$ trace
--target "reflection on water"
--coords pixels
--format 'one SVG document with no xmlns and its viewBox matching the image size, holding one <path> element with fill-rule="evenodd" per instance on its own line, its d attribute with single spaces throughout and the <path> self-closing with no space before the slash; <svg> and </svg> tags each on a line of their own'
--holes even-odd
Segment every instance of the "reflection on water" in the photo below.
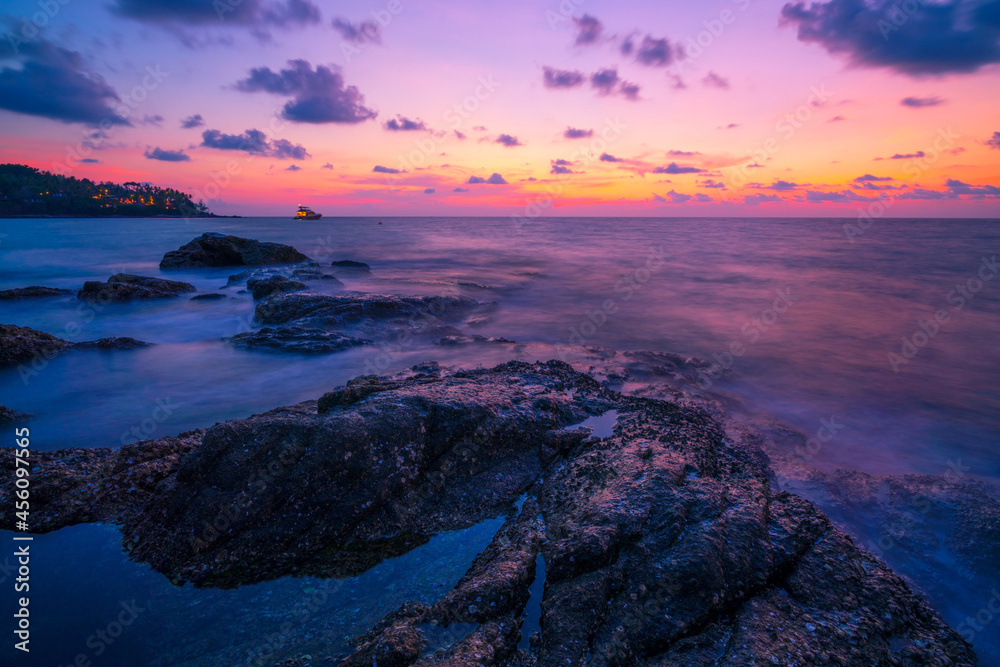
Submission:
<svg viewBox="0 0 1000 667">
<path fill-rule="evenodd" d="M 999 480 L 1000 376 L 1000 278 L 988 279 L 959 301 L 954 290 L 967 288 L 1000 247 L 997 220 L 882 220 L 852 245 L 837 220 L 539 219 L 518 237 L 509 220 L 440 218 L 332 219 L 293 225 L 284 219 L 231 220 L 0 220 L 0 289 L 39 284 L 73 289 L 121 271 L 158 276 L 161 255 L 210 230 L 293 244 L 346 283 L 342 289 L 400 294 L 462 294 L 498 304 L 494 314 L 469 332 L 526 342 L 664 351 L 703 357 L 733 371 L 731 375 L 708 373 L 698 382 L 741 395 L 752 408 L 767 412 L 807 434 L 817 433 L 824 420 L 842 425 L 809 461 L 819 467 L 849 466 L 873 473 L 908 472 L 939 474 L 958 458 L 971 476 Z M 76 341 L 128 335 L 157 345 L 128 352 L 70 351 L 23 379 L 17 368 L 0 369 L 0 404 L 34 414 L 33 442 L 40 450 L 72 446 L 116 446 L 139 437 L 157 437 L 313 398 L 374 367 L 386 374 L 429 359 L 466 366 L 489 365 L 521 353 L 513 347 L 407 345 L 391 349 L 359 348 L 333 355 L 305 357 L 235 351 L 222 340 L 251 326 L 253 301 L 236 286 L 222 290 L 226 300 L 203 302 L 181 299 L 89 309 L 71 297 L 0 303 L 0 322 L 29 326 Z M 120 558 L 89 542 L 103 530 L 85 527 L 45 537 L 55 544 L 42 571 L 58 571 L 75 607 L 65 618 L 105 619 L 128 590 L 149 590 L 157 604 L 195 605 L 148 573 L 131 579 L 107 571 L 90 586 L 80 578 L 89 561 L 73 554 L 89 551 L 97 561 Z M 242 590 L 216 594 L 219 618 L 236 619 L 267 603 L 263 591 Z M 206 292 L 219 290 L 235 270 L 206 269 L 170 273 Z M 88 607 L 106 577 L 118 577 L 112 603 Z M 369 263 L 372 273 L 337 271 L 329 263 L 347 259 Z M 924 340 L 917 335 L 940 310 L 948 320 Z M 211 642 L 206 632 L 192 628 L 192 642 Z M 889 353 L 911 356 L 892 370 Z M 94 628 L 76 627 L 81 643 Z M 904 339 L 923 343 L 906 350 Z M 339 289 L 316 282 L 316 290 Z"/>
<path fill-rule="evenodd" d="M 346 579 L 288 578 L 227 590 L 173 586 L 161 575 L 128 559 L 121 550 L 119 530 L 107 525 L 79 525 L 36 537 L 31 544 L 31 600 L 32 628 L 30 665 L 70 665 L 82 653 L 95 665 L 133 666 L 271 664 L 261 658 L 307 654 L 330 657 L 349 649 L 348 638 L 361 633 L 407 600 L 434 603 L 453 587 L 504 522 L 502 516 L 461 531 L 440 534 L 402 556 L 382 562 L 358 577 Z M 8 641 L 0 649 L 0 663 L 14 664 L 16 652 Z M 7 619 L 15 611 L 13 595 L 3 595 L 0 608 Z M 11 533 L 0 530 L 0 540 L 9 545 Z"/>
</svg>

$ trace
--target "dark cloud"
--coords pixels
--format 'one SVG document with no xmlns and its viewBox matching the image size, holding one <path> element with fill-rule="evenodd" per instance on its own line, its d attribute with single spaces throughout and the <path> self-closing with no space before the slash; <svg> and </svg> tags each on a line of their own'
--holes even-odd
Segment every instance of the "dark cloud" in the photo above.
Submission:
<svg viewBox="0 0 1000 667">
<path fill-rule="evenodd" d="M 891 181 L 894 180 L 893 177 L 880 177 L 869 174 L 866 174 L 852 179 L 857 183 Z"/>
<path fill-rule="evenodd" d="M 363 21 L 357 24 L 353 24 L 346 20 L 339 18 L 334 18 L 332 25 L 339 32 L 344 40 L 357 44 L 360 44 L 368 42 L 381 43 L 381 29 L 378 23 L 374 21 Z"/>
<path fill-rule="evenodd" d="M 424 189 L 424 194 L 434 194 L 436 191 L 436 189 L 431 187 L 429 187 Z"/>
<path fill-rule="evenodd" d="M 936 106 L 944 103 L 944 100 L 938 97 L 914 97 L 906 97 L 901 100 L 901 105 L 913 108 L 920 108 Z"/>
<path fill-rule="evenodd" d="M 4 39 L 0 42 L 0 59 L 16 60 L 18 66 L 0 69 L 0 108 L 28 115 L 44 117 L 64 122 L 107 126 L 132 124 L 127 120 L 128 110 L 112 87 L 98 74 L 87 71 L 81 53 L 55 46 L 42 39 L 36 39 L 15 47 L 12 41 Z"/>
<path fill-rule="evenodd" d="M 149 125 L 162 126 L 163 121 L 165 120 L 163 116 L 158 114 L 153 115 L 145 114 L 140 124 Z"/>
<path fill-rule="evenodd" d="M 778 195 L 772 194 L 765 194 L 759 193 L 744 196 L 743 203 L 747 205 L 754 205 L 769 202 L 778 202 L 782 201 Z"/>
<path fill-rule="evenodd" d="M 715 201 L 711 197 L 705 194 L 701 193 L 697 193 L 695 196 L 695 200 L 699 202 L 706 203 Z"/>
<path fill-rule="evenodd" d="M 334 169 L 333 165 L 330 163 L 324 163 L 326 164 L 322 165 L 321 169 L 326 169 L 330 170 Z"/>
<path fill-rule="evenodd" d="M 506 147 L 515 147 L 524 145 L 517 139 L 518 138 L 508 134 L 500 134 L 495 141 L 495 143 L 498 143 Z"/>
<path fill-rule="evenodd" d="M 671 190 L 666 194 L 670 199 L 671 203 L 684 203 L 692 199 L 692 195 L 688 195 Z"/>
<path fill-rule="evenodd" d="M 305 159 L 310 156 L 304 147 L 284 139 L 277 139 L 272 142 L 267 139 L 264 132 L 254 129 L 249 129 L 240 135 L 226 134 L 214 129 L 204 131 L 202 145 L 208 147 L 223 150 L 241 150 L 252 154 L 261 155 L 282 159 Z"/>
<path fill-rule="evenodd" d="M 695 167 L 679 166 L 676 162 L 672 162 L 668 166 L 664 167 L 660 166 L 652 170 L 652 173 L 657 174 L 681 174 L 700 173 L 705 170 Z"/>
<path fill-rule="evenodd" d="M 776 180 L 769 186 L 764 186 L 765 188 L 781 192 L 793 190 L 803 187 L 793 182 L 781 180 Z"/>
<path fill-rule="evenodd" d="M 616 68 L 605 68 L 598 71 L 591 75 L 590 80 L 593 87 L 597 89 L 603 94 L 610 94 L 620 80 Z"/>
<path fill-rule="evenodd" d="M 706 86 L 725 90 L 729 89 L 730 85 L 728 80 L 715 73 L 710 71 L 706 76 L 701 79 L 702 84 Z"/>
<path fill-rule="evenodd" d="M 871 201 L 871 198 L 865 197 L 851 191 L 846 190 L 839 192 L 826 192 L 806 190 L 806 201 L 810 203 L 823 203 L 866 202 Z"/>
<path fill-rule="evenodd" d="M 986 145 L 996 149 L 1000 149 L 1000 132 L 994 132 L 991 138 L 986 141 Z"/>
<path fill-rule="evenodd" d="M 319 23 L 320 11 L 310 0 L 293 0 L 268 2 L 264 0 L 219 0 L 211 2 L 207 0 L 115 0 L 111 6 L 113 12 L 131 19 L 154 24 L 182 24 L 207 26 L 233 24 L 256 26 L 263 28 L 276 26 L 281 27 L 303 26 Z"/>
<path fill-rule="evenodd" d="M 585 14 L 578 18 L 573 18 L 574 25 L 577 31 L 577 35 L 575 41 L 575 45 L 582 45 L 593 44 L 599 40 L 603 30 L 603 26 L 599 20 L 592 16 Z"/>
<path fill-rule="evenodd" d="M 887 158 L 877 157 L 875 159 L 876 161 L 888 159 L 893 160 L 908 159 L 921 158 L 925 156 L 925 151 L 918 151 L 914 153 L 902 154 L 897 153 Z"/>
<path fill-rule="evenodd" d="M 149 159 L 171 162 L 177 162 L 190 161 L 191 158 L 181 150 L 172 151 L 170 150 L 164 150 L 156 146 L 152 151 L 148 150 L 145 151 L 144 156 Z"/>
<path fill-rule="evenodd" d="M 657 202 L 664 203 L 666 203 L 667 200 L 663 197 L 659 195 L 654 193 L 653 196 L 653 200 Z"/>
<path fill-rule="evenodd" d="M 550 174 L 558 175 L 573 174 L 574 172 L 566 166 L 558 165 L 553 165 L 550 170 Z"/>
<path fill-rule="evenodd" d="M 837 115 L 827 120 L 828 123 L 839 122 L 846 120 L 845 117 L 841 116 L 842 115 Z"/>
<path fill-rule="evenodd" d="M 973 3 L 962 0 L 945 0 L 933 3 L 919 2 L 912 12 L 905 11 L 902 4 L 894 0 L 831 0 L 827 2 L 796 2 L 786 4 L 781 11 L 782 24 L 796 26 L 799 41 L 819 43 L 830 53 L 846 55 L 856 66 L 885 67 L 910 75 L 940 74 L 955 72 L 973 72 L 988 64 L 1000 62 L 1000 4 L 995 0 Z"/>
<path fill-rule="evenodd" d="M 616 163 L 617 162 L 623 162 L 624 160 L 608 153 L 602 153 L 599 158 L 600 161 Z"/>
<path fill-rule="evenodd" d="M 365 99 L 355 86 L 346 86 L 342 75 L 339 71 L 319 64 L 314 70 L 309 62 L 301 59 L 289 61 L 289 68 L 275 72 L 266 67 L 251 69 L 249 78 L 239 81 L 236 85 L 237 89 L 246 92 L 264 92 L 293 97 L 283 108 L 282 116 L 291 121 L 313 123 L 356 123 L 375 118 L 378 112 L 364 106 Z"/>
<path fill-rule="evenodd" d="M 200 127 L 205 125 L 205 121 L 200 114 L 195 114 L 182 120 L 181 125 L 182 129 L 188 129 Z"/>
<path fill-rule="evenodd" d="M 582 85 L 585 77 L 582 72 L 570 70 L 560 70 L 549 67 L 543 67 L 543 85 L 547 88 L 573 88 Z"/>
<path fill-rule="evenodd" d="M 636 84 L 625 81 L 623 81 L 619 89 L 619 92 L 628 99 L 634 101 L 639 98 L 640 86 Z"/>
<path fill-rule="evenodd" d="M 484 178 L 477 176 L 470 176 L 467 182 L 469 184 L 495 184 L 493 185 L 507 184 L 507 181 L 498 173 L 493 173 L 490 177 Z"/>
<path fill-rule="evenodd" d="M 963 195 L 969 195 L 993 197 L 1000 197 L 1000 187 L 990 185 L 976 186 L 953 179 L 947 179 L 946 185 L 953 193 Z"/>
<path fill-rule="evenodd" d="M 261 26 L 268 27 L 276 26 L 281 27 L 300 27 L 318 24 L 321 19 L 320 9 L 308 0 L 288 0 L 284 3 L 278 2 L 267 4 L 262 3 L 259 14 Z M 234 0 L 230 0 L 230 4 L 236 4 Z"/>
<path fill-rule="evenodd" d="M 465 140 L 467 135 L 457 130 L 453 130 L 454 134 L 459 140 Z"/>
<path fill-rule="evenodd" d="M 80 160 L 79 161 L 79 162 L 89 164 L 96 164 L 100 163 L 100 160 L 93 158 L 84 158 Z"/>
<path fill-rule="evenodd" d="M 621 52 L 627 56 L 634 55 L 636 61 L 644 65 L 652 67 L 669 65 L 673 59 L 673 51 L 667 39 L 663 38 L 657 38 L 647 35 L 636 45 L 632 37 L 625 38 L 621 46 Z"/>
<path fill-rule="evenodd" d="M 722 189 L 726 189 L 726 185 L 722 182 L 718 182 L 712 179 L 707 179 L 699 184 L 700 186 L 705 188 Z"/>
<path fill-rule="evenodd" d="M 609 67 L 597 71 L 590 75 L 591 86 L 598 91 L 600 95 L 620 94 L 631 100 L 637 100 L 641 88 L 637 85 L 623 80 L 619 77 L 616 67 Z"/>
<path fill-rule="evenodd" d="M 387 167 L 381 165 L 377 165 L 371 170 L 375 173 L 396 174 L 405 173 L 403 170 Z"/>
<path fill-rule="evenodd" d="M 592 129 L 582 129 L 567 127 L 563 134 L 564 138 L 569 139 L 589 138 L 593 136 L 594 132 Z"/>
<path fill-rule="evenodd" d="M 904 200 L 938 200 L 948 198 L 954 198 L 956 194 L 949 192 L 945 192 L 920 188 L 916 188 L 911 191 L 900 193 L 894 196 L 895 199 Z"/>
<path fill-rule="evenodd" d="M 470 190 L 466 188 L 459 187 L 455 187 L 453 191 L 458 193 L 469 192 Z"/>
<path fill-rule="evenodd" d="M 301 171 L 300 167 L 294 164 L 293 164 L 288 167 L 284 170 L 294 172 Z"/>
<path fill-rule="evenodd" d="M 398 115 L 396 118 L 388 120 L 385 124 L 385 129 L 392 131 L 420 131 L 427 130 L 425 123 L 421 120 L 412 120 Z"/>
<path fill-rule="evenodd" d="M 673 150 L 673 149 L 668 151 L 668 155 L 678 157 L 687 157 L 694 156 L 702 154 L 697 151 L 691 151 Z"/>
</svg>

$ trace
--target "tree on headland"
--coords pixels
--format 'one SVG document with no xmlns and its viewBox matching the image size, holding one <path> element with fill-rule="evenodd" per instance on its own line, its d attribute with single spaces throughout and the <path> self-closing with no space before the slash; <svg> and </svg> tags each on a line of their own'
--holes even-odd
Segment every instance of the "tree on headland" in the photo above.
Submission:
<svg viewBox="0 0 1000 667">
<path fill-rule="evenodd" d="M 110 182 L 96 183 L 90 180 L 64 176 L 17 164 L 0 164 L 0 217 L 43 216 L 72 217 L 141 217 L 162 216 L 195 217 L 211 216 L 203 202 L 194 203 L 189 195 L 171 188 L 160 188 L 149 183 L 129 182 L 118 184 Z"/>
</svg>

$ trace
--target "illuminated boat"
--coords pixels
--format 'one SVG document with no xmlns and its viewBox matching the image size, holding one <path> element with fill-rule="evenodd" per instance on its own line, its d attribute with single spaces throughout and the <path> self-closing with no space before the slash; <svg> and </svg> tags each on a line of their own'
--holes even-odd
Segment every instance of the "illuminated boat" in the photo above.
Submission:
<svg viewBox="0 0 1000 667">
<path fill-rule="evenodd" d="M 294 219 L 299 220 L 317 220 L 321 218 L 322 214 L 312 211 L 309 207 L 300 205 Z"/>
</svg>

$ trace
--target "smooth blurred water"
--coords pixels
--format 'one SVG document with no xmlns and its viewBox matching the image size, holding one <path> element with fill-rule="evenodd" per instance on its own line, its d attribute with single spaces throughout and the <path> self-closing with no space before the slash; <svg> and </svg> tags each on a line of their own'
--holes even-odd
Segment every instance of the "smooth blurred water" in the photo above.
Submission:
<svg viewBox="0 0 1000 667">
<path fill-rule="evenodd" d="M 733 376 L 709 380 L 809 435 L 827 419 L 843 426 L 810 462 L 820 467 L 848 466 L 874 473 L 920 472 L 940 475 L 958 458 L 971 476 L 1000 480 L 1000 345 L 1000 276 L 988 280 L 960 309 L 950 292 L 978 275 L 984 259 L 1000 253 L 1000 220 L 879 220 L 852 244 L 844 235 L 842 219 L 661 219 L 567 218 L 539 220 L 520 230 L 507 218 L 345 218 L 302 223 L 273 218 L 203 220 L 0 220 L 0 290 L 36 284 L 78 289 L 85 280 L 102 280 L 119 271 L 158 276 L 161 256 L 208 230 L 291 244 L 319 262 L 345 282 L 345 289 L 400 294 L 463 294 L 498 304 L 490 320 L 471 332 L 525 342 L 598 345 L 618 349 L 674 352 L 732 364 Z M 130 352 L 75 351 L 61 355 L 27 378 L 15 368 L 0 369 L 0 404 L 38 416 L 31 424 L 35 448 L 117 446 L 136 437 L 159 437 L 315 397 L 372 368 L 388 373 L 427 359 L 469 366 L 490 365 L 516 353 L 509 348 L 410 346 L 400 350 L 357 349 L 334 355 L 307 357 L 237 351 L 221 340 L 249 327 L 253 303 L 230 287 L 225 301 L 174 300 L 109 306 L 95 313 L 72 297 L 0 303 L 0 322 L 29 326 L 76 341 L 129 335 L 157 345 Z M 887 357 L 941 309 L 950 319 L 895 373 Z M 236 270 L 169 271 L 169 277 L 192 282 L 202 291 L 216 291 Z M 370 263 L 372 274 L 353 274 L 329 268 L 330 261 L 346 259 Z"/>
</svg>

